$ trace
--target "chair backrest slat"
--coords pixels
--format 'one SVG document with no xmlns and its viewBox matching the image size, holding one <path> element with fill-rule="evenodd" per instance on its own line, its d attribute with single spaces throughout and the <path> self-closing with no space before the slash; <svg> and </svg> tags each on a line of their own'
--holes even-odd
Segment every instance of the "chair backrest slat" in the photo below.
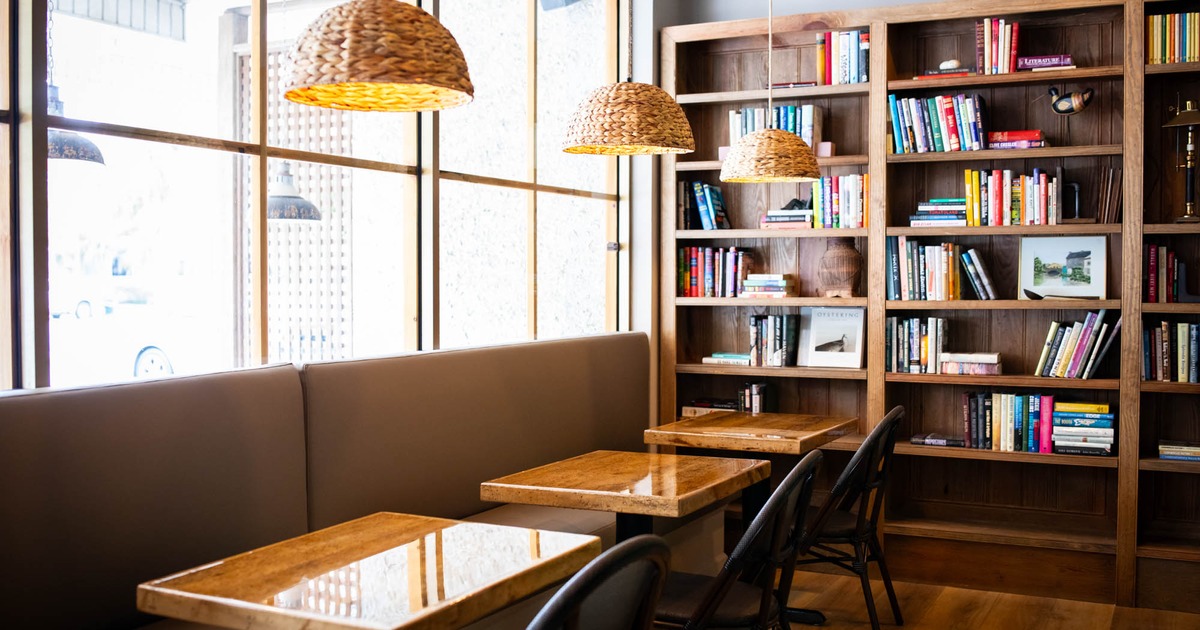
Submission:
<svg viewBox="0 0 1200 630">
<path fill-rule="evenodd" d="M 903 406 L 896 406 L 889 411 L 881 421 L 864 440 L 839 477 L 814 522 L 809 524 L 810 531 L 821 531 L 834 510 L 857 512 L 857 530 L 861 533 L 873 528 L 877 522 L 891 465 L 898 426 L 905 413 Z"/>
</svg>

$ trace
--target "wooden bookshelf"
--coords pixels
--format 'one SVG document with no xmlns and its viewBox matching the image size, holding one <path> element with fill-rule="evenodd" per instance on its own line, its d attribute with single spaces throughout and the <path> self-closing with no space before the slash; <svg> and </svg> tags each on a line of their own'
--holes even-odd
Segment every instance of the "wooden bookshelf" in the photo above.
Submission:
<svg viewBox="0 0 1200 630">
<path fill-rule="evenodd" d="M 973 385 L 997 387 L 1015 387 L 1037 389 L 1061 389 L 1106 390 L 1117 391 L 1120 387 L 1119 379 L 1075 379 L 1009 375 L 978 375 L 886 373 L 886 381 L 898 383 L 917 383 L 952 386 L 957 385 Z"/>
<path fill-rule="evenodd" d="M 778 377 L 815 379 L 852 380 L 863 380 L 867 378 L 866 370 L 858 369 L 829 368 L 791 367 L 756 367 L 701 363 L 695 364 L 681 363 L 676 365 L 676 372 L 682 374 L 697 374 Z"/>
<path fill-rule="evenodd" d="M 989 149 L 973 151 L 938 152 L 891 154 L 887 156 L 887 162 L 892 163 L 959 162 L 980 161 L 1021 160 L 1098 156 L 1119 156 L 1123 152 L 1120 145 L 1109 144 L 1107 145 L 1089 145 L 1019 149 Z"/>
<path fill-rule="evenodd" d="M 841 156 L 822 157 L 818 158 L 818 166 L 823 167 L 852 166 L 860 166 L 868 164 L 868 155 L 843 155 Z M 680 172 L 707 171 L 720 171 L 723 161 L 717 160 L 677 161 L 676 170 Z"/>
<path fill-rule="evenodd" d="M 1048 527 L 1042 528 L 982 524 L 941 520 L 897 517 L 893 516 L 887 522 L 889 534 L 1016 546 L 1053 549 L 1064 549 L 1109 554 L 1116 553 L 1115 537 L 1111 535 L 1071 532 Z"/>
<path fill-rule="evenodd" d="M 1052 299 L 1038 300 L 964 300 L 943 301 L 935 300 L 888 300 L 885 305 L 888 310 L 974 310 L 980 309 L 997 310 L 1078 310 L 1119 309 L 1121 305 L 1120 300 L 1056 300 Z"/>
<path fill-rule="evenodd" d="M 947 227 L 943 228 L 931 227 L 888 227 L 885 233 L 889 236 L 989 236 L 1008 235 L 1053 236 L 1105 234 L 1121 234 L 1121 224 L 1063 224 L 1042 226 L 1029 225 L 1017 226 L 989 226 Z"/>
<path fill-rule="evenodd" d="M 847 228 L 843 229 L 739 229 L 717 230 L 676 230 L 676 239 L 681 240 L 748 239 L 785 239 L 808 238 L 865 237 L 868 231 L 864 228 Z"/>
<path fill-rule="evenodd" d="M 900 434 L 961 432 L 961 395 L 974 392 L 1049 393 L 1058 401 L 1107 403 L 1118 413 L 1116 455 L 1110 458 L 990 451 L 899 443 L 887 503 L 886 547 L 894 573 L 921 581 L 1200 612 L 1200 605 L 1176 586 L 1200 582 L 1200 535 L 1177 535 L 1172 526 L 1200 532 L 1200 465 L 1150 457 L 1158 439 L 1200 441 L 1200 384 L 1141 382 L 1142 330 L 1159 321 L 1200 323 L 1200 305 L 1144 302 L 1143 245 L 1167 245 L 1189 270 L 1189 292 L 1200 295 L 1200 225 L 1174 223 L 1182 213 L 1183 177 L 1177 130 L 1162 128 L 1178 98 L 1200 100 L 1200 63 L 1146 65 L 1146 14 L 1195 10 L 1185 0 L 1021 0 L 1001 5 L 955 1 L 777 17 L 774 81 L 808 81 L 816 78 L 816 32 L 831 30 L 870 30 L 870 83 L 775 90 L 775 98 L 791 104 L 813 103 L 825 110 L 824 133 L 842 155 L 818 161 L 823 175 L 867 174 L 870 178 L 868 227 L 852 231 L 756 230 L 759 213 L 805 195 L 804 184 L 722 185 L 738 229 L 720 233 L 678 229 L 673 211 L 679 182 L 719 183 L 718 147 L 728 144 L 728 112 L 765 103 L 765 19 L 663 28 L 661 84 L 683 104 L 698 143 L 695 155 L 662 157 L 659 419 L 670 422 L 688 397 L 723 395 L 753 376 L 786 390 L 780 411 L 857 415 L 863 435 L 896 403 L 908 410 Z M 817 368 L 744 368 L 698 364 L 700 357 L 745 344 L 744 321 L 757 311 L 733 302 L 674 297 L 676 248 L 704 240 L 760 251 L 769 271 L 794 273 L 805 297 L 767 306 L 776 314 L 822 305 L 815 270 L 825 249 L 819 237 L 850 236 L 865 259 L 863 282 L 853 301 L 867 312 L 864 368 L 846 371 Z M 979 251 L 1000 297 L 1017 296 L 1020 241 L 1027 236 L 1102 236 L 1105 242 L 1106 300 L 887 301 L 887 238 L 901 236 L 927 244 L 949 242 Z M 1026 174 L 1037 168 L 1079 184 L 1083 217 L 1095 217 L 1103 174 L 1120 169 L 1120 222 L 1025 226 L 913 228 L 907 219 L 921 200 L 963 197 L 962 170 L 987 168 Z M 888 96 L 921 97 L 961 93 L 982 95 L 992 130 L 1042 129 L 1050 148 L 902 154 L 893 154 Z M 1002 351 L 1005 376 L 886 373 L 884 336 L 890 317 L 943 317 L 949 327 L 947 351 Z M 1021 23 L 1021 55 L 1072 54 L 1077 69 L 913 80 L 942 61 L 975 50 L 975 23 L 986 17 L 1005 17 Z M 1121 317 L 1121 335 L 1089 380 L 1032 377 L 1050 322 L 1075 320 L 1103 308 L 1110 328 Z M 1054 114 L 1046 94 L 1050 87 L 1096 90 L 1089 108 L 1071 117 Z M 862 437 L 848 436 L 822 447 L 830 451 L 854 451 Z"/>
<path fill-rule="evenodd" d="M 806 306 L 835 307 L 867 307 L 867 298 L 831 298 L 809 297 L 765 298 L 713 298 L 677 297 L 675 302 L 677 306 L 732 306 L 755 307 L 802 307 Z"/>
</svg>

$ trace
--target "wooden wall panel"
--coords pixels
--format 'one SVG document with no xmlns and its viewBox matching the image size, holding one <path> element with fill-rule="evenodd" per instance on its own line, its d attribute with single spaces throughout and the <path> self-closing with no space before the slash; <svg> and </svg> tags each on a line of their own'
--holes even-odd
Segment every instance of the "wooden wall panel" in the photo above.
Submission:
<svg viewBox="0 0 1200 630">
<path fill-rule="evenodd" d="M 1200 564 L 1149 558 L 1139 558 L 1137 562 L 1137 605 L 1141 607 L 1158 608 L 1196 613 L 1200 613 L 1200 598 L 1195 597 L 1200 590 Z"/>
<path fill-rule="evenodd" d="M 999 590 L 1016 593 L 1100 602 L 1112 602 L 1114 597 L 1113 587 L 1114 559 L 1112 555 L 933 539 L 893 535 L 888 535 L 884 544 L 893 579 L 989 590 Z"/>
</svg>

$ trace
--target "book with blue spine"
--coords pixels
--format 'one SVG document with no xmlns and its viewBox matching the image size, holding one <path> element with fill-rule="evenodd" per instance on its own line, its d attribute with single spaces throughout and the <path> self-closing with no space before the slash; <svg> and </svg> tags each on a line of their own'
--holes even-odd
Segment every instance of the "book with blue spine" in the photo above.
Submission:
<svg viewBox="0 0 1200 630">
<path fill-rule="evenodd" d="M 710 213 L 712 207 L 709 203 L 704 182 L 693 182 L 693 189 L 703 230 L 711 230 L 715 229 L 715 216 Z"/>
</svg>

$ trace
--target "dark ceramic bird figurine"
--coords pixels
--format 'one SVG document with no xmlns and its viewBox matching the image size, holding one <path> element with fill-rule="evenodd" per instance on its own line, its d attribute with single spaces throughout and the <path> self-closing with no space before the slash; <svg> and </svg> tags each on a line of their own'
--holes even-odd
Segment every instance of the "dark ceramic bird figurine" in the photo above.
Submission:
<svg viewBox="0 0 1200 630">
<path fill-rule="evenodd" d="M 1087 88 L 1081 92 L 1069 92 L 1060 95 L 1059 90 L 1054 87 L 1049 87 L 1049 94 L 1052 99 L 1051 104 L 1052 109 L 1056 114 L 1063 115 L 1070 115 L 1078 113 L 1087 107 L 1090 103 L 1094 95 L 1094 89 Z"/>
</svg>

